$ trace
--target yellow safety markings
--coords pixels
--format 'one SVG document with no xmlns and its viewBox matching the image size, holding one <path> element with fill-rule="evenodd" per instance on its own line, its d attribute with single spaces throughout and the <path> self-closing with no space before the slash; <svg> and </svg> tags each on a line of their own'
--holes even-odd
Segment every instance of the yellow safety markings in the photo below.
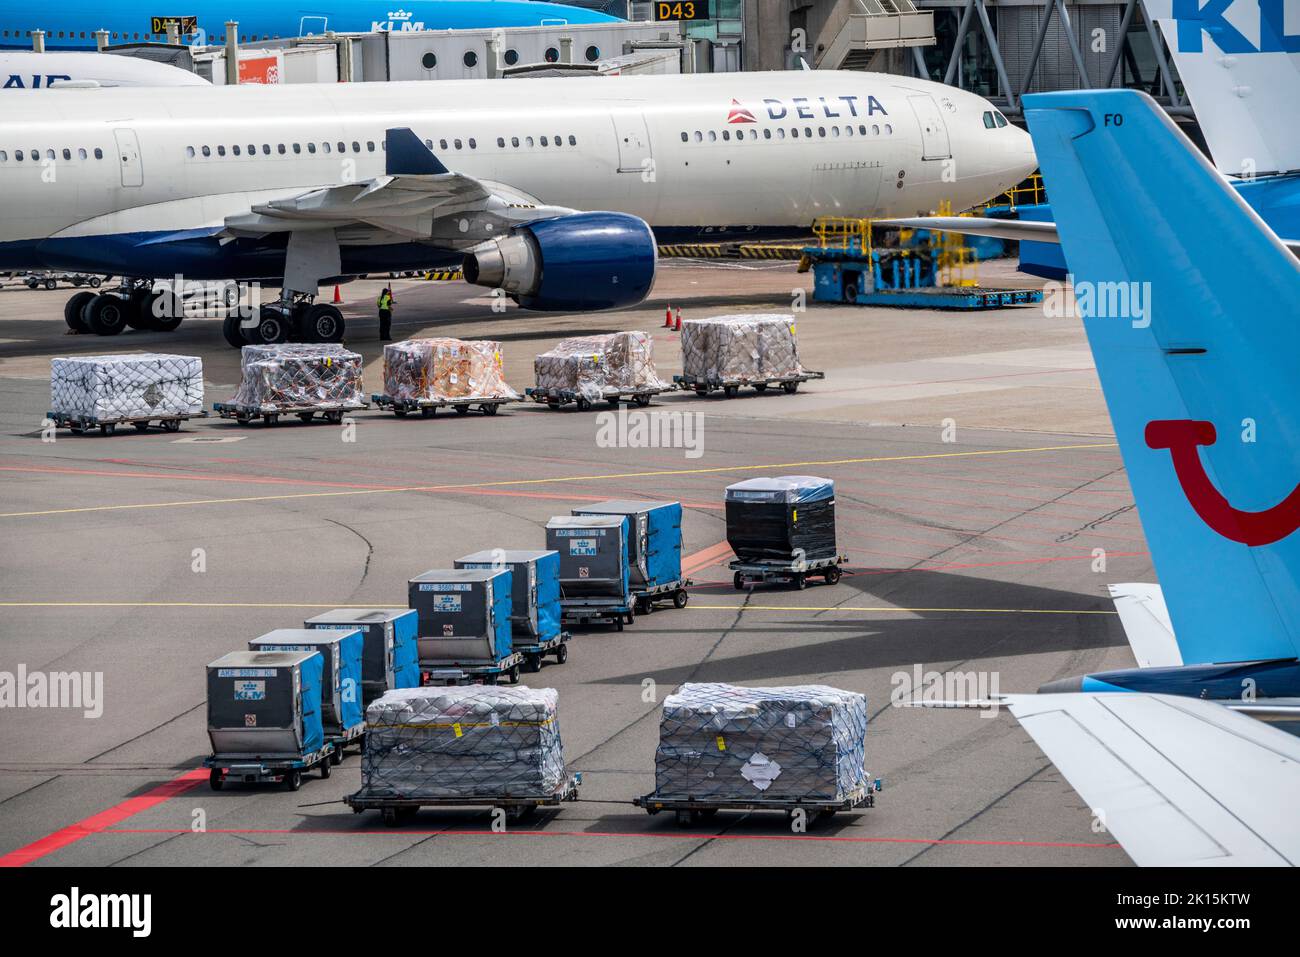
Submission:
<svg viewBox="0 0 1300 957">
<path fill-rule="evenodd" d="M 861 606 L 828 606 L 713 604 L 693 602 L 685 610 L 812 612 L 896 613 L 903 614 L 981 614 L 1116 615 L 1116 610 L 1005 608 Z M 254 609 L 272 608 L 285 609 L 364 609 L 378 607 L 382 602 L 362 605 L 330 603 L 250 602 L 121 601 L 0 601 L 0 608 L 211 608 Z"/>
<path fill-rule="evenodd" d="M 714 243 L 712 244 L 681 244 L 661 245 L 657 247 L 659 256 L 667 258 L 681 257 L 698 258 L 721 258 L 727 254 L 723 244 Z"/>
<path fill-rule="evenodd" d="M 446 269 L 442 270 L 433 270 L 427 271 L 422 274 L 421 278 L 425 280 L 436 281 L 448 281 L 459 280 L 463 278 L 463 272 L 459 269 Z"/>
<path fill-rule="evenodd" d="M 658 256 L 666 258 L 736 258 L 790 260 L 800 260 L 804 247 L 811 244 L 811 240 L 805 243 L 793 244 L 713 243 L 676 244 L 658 246 Z"/>
<path fill-rule="evenodd" d="M 1116 448 L 1114 442 L 1051 446 L 848 458 L 765 464 L 754 464 L 671 470 L 658 470 L 435 485 L 278 494 L 271 495 L 90 506 L 0 513 L 0 518 L 14 518 L 192 506 L 344 497 L 381 494 L 467 490 L 557 484 L 761 471 L 799 468 L 1038 453 L 1045 452 Z"/>
</svg>

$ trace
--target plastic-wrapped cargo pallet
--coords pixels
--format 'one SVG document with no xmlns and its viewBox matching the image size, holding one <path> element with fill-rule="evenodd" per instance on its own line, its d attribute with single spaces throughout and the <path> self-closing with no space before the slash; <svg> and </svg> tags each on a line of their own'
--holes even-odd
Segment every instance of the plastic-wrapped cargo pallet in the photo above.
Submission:
<svg viewBox="0 0 1300 957">
<path fill-rule="evenodd" d="M 686 377 L 714 383 L 764 381 L 799 375 L 803 372 L 798 353 L 795 317 L 788 314 L 754 314 L 750 315 L 727 315 L 687 320 L 683 323 L 681 338 L 683 372 Z"/>
<path fill-rule="evenodd" d="M 549 391 L 571 392 L 593 402 L 607 396 L 639 391 L 665 389 L 666 385 L 659 378 L 653 363 L 653 342 L 645 332 L 631 331 L 598 336 L 569 338 L 561 341 L 551 350 L 535 357 L 535 372 L 537 389 Z"/>
<path fill-rule="evenodd" d="M 367 798 L 539 797 L 554 794 L 565 780 L 565 763 L 557 715 L 558 693 L 553 689 L 473 685 L 391 691 L 370 704 L 366 714 L 367 736 L 363 754 L 362 787 L 357 796 Z"/>
<path fill-rule="evenodd" d="M 844 800 L 866 785 L 865 757 L 866 697 L 860 694 L 820 685 L 765 688 L 750 688 L 717 683 L 688 683 L 664 700 L 656 762 L 656 797 L 726 800 Z"/>
<path fill-rule="evenodd" d="M 51 411 L 65 415 L 102 420 L 110 420 L 179 415 L 196 415 L 202 412 L 204 395 L 202 364 L 199 357 L 142 353 L 58 358 L 51 359 Z"/>
<path fill-rule="evenodd" d="M 292 344 L 246 345 L 241 350 L 241 381 L 233 401 L 233 405 L 273 413 L 279 409 L 319 406 L 342 406 L 348 408 L 363 407 L 362 376 L 362 357 L 338 344 Z"/>
<path fill-rule="evenodd" d="M 791 561 L 801 558 L 811 561 L 836 557 L 835 501 L 833 480 L 812 476 L 783 476 L 774 478 L 752 479 L 728 486 L 725 491 L 725 515 L 728 542 L 739 559 Z"/>
<path fill-rule="evenodd" d="M 501 344 L 494 341 L 465 341 L 452 338 L 427 338 L 387 344 L 384 349 L 384 390 L 389 399 L 410 402 L 452 400 L 466 398 L 520 398 L 503 379 Z"/>
</svg>

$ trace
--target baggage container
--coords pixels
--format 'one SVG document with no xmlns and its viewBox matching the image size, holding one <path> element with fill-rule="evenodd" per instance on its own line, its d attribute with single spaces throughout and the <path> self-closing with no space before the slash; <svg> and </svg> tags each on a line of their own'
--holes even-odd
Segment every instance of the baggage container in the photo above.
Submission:
<svg viewBox="0 0 1300 957">
<path fill-rule="evenodd" d="M 592 505 L 574 508 L 571 514 L 575 516 L 615 515 L 628 517 L 629 523 L 627 543 L 630 585 L 634 591 L 673 583 L 681 579 L 682 523 L 682 508 L 680 503 L 630 500 L 610 500 Z"/>
<path fill-rule="evenodd" d="M 462 557 L 454 562 L 455 568 L 486 570 L 506 568 L 511 572 L 511 603 L 512 644 L 517 647 L 547 641 L 560 635 L 560 555 L 555 550 L 516 550 L 488 549 Z"/>
<path fill-rule="evenodd" d="M 409 604 L 418 614 L 418 657 L 421 668 L 431 664 L 461 665 L 465 664 L 492 665 L 512 657 L 512 572 L 507 569 L 434 569 L 408 581 Z"/>
<path fill-rule="evenodd" d="M 560 554 L 560 581 L 562 602 L 576 598 L 594 598 L 611 599 L 626 605 L 630 600 L 630 572 L 627 543 L 630 524 L 626 516 L 608 515 L 588 516 L 557 516 L 550 519 L 546 531 L 547 546 Z"/>
<path fill-rule="evenodd" d="M 304 627 L 314 629 L 328 629 L 359 630 L 363 637 L 361 672 L 363 708 L 386 691 L 420 686 L 417 641 L 417 612 L 406 608 L 382 609 L 337 609 L 306 619 Z"/>
<path fill-rule="evenodd" d="M 209 736 L 215 756 L 297 757 L 320 748 L 324 741 L 321 713 L 321 683 L 324 661 L 317 651 L 271 652 L 239 651 L 230 653 L 207 666 Z"/>
<path fill-rule="evenodd" d="M 727 487 L 725 493 L 725 512 L 728 543 L 740 561 L 813 562 L 836 558 L 834 482 L 828 479 L 809 476 L 783 476 L 747 480 Z"/>
<path fill-rule="evenodd" d="M 364 723 L 364 714 L 361 702 L 362 656 L 364 638 L 358 630 L 327 630 L 303 628 L 299 629 L 278 629 L 249 641 L 249 650 L 265 652 L 292 651 L 318 651 L 323 659 L 321 682 L 321 720 L 325 736 L 340 736 Z"/>
</svg>

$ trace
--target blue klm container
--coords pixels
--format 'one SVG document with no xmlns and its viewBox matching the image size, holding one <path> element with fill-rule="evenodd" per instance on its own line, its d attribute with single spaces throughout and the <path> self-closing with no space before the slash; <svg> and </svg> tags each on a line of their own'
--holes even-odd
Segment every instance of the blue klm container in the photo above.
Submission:
<svg viewBox="0 0 1300 957">
<path fill-rule="evenodd" d="M 592 505 L 573 508 L 572 515 L 579 516 L 610 515 L 627 517 L 629 524 L 627 544 L 630 582 L 634 592 L 671 584 L 681 579 L 682 525 L 682 507 L 680 502 L 624 500 L 610 500 Z"/>
<path fill-rule="evenodd" d="M 214 759 L 302 759 L 319 751 L 324 745 L 321 711 L 322 656 L 314 650 L 283 652 L 247 651 L 231 652 L 207 666 L 207 721 Z"/>
<path fill-rule="evenodd" d="M 560 555 L 555 550 L 518 550 L 488 549 L 457 559 L 454 564 L 457 569 L 510 569 L 512 576 L 511 596 L 512 602 L 511 623 L 514 646 L 535 645 L 558 637 L 561 631 L 560 582 Z"/>
<path fill-rule="evenodd" d="M 593 599 L 612 606 L 625 606 L 631 603 L 628 551 L 629 521 L 626 516 L 608 515 L 556 516 L 551 518 L 546 527 L 547 546 L 558 552 L 560 557 L 560 582 L 563 602 L 578 600 L 589 604 Z"/>
<path fill-rule="evenodd" d="M 408 601 L 418 615 L 418 645 L 420 665 L 484 665 L 501 661 L 512 655 L 512 573 L 508 568 L 490 569 L 433 569 L 409 581 Z"/>
<path fill-rule="evenodd" d="M 303 627 L 351 630 L 360 630 L 364 639 L 362 666 L 362 707 L 389 690 L 419 687 L 420 681 L 417 641 L 418 616 L 414 610 L 406 608 L 356 609 L 340 608 L 306 619 Z"/>
<path fill-rule="evenodd" d="M 364 723 L 364 713 L 362 702 L 362 655 L 364 640 L 360 631 L 305 629 L 278 629 L 249 641 L 249 651 L 261 652 L 315 651 L 321 655 L 323 662 L 321 685 L 321 721 L 325 734 L 341 734 Z"/>
</svg>

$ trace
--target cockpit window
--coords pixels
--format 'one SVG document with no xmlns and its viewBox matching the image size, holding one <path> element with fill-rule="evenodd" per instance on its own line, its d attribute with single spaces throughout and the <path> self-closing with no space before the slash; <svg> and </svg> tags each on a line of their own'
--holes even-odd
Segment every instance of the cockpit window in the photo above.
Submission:
<svg viewBox="0 0 1300 957">
<path fill-rule="evenodd" d="M 996 122 L 993 113 L 990 111 L 985 111 L 982 116 L 984 125 L 987 129 L 992 129 L 996 127 Z"/>
<path fill-rule="evenodd" d="M 995 112 L 995 116 L 997 125 L 1000 128 L 1007 126 L 1008 122 L 1004 115 L 999 112 Z"/>
</svg>

